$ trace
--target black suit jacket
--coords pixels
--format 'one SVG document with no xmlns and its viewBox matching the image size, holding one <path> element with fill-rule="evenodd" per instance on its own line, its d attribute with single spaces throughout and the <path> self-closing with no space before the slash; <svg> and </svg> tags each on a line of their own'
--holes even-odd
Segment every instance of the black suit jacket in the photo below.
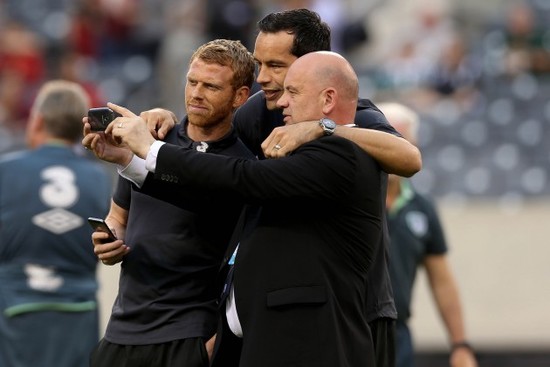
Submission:
<svg viewBox="0 0 550 367">
<path fill-rule="evenodd" d="M 380 169 L 375 161 L 356 145 L 344 139 L 333 136 L 322 138 L 302 146 L 291 156 L 279 159 L 258 161 L 196 153 L 166 144 L 159 150 L 155 177 L 185 184 L 192 184 L 238 196 L 244 200 L 262 205 L 262 211 L 255 228 L 248 237 L 241 242 L 235 264 L 234 283 L 237 308 L 244 335 L 240 366 L 245 367 L 315 366 L 319 367 L 374 366 L 372 339 L 364 311 L 366 275 L 381 235 L 381 204 Z"/>
</svg>

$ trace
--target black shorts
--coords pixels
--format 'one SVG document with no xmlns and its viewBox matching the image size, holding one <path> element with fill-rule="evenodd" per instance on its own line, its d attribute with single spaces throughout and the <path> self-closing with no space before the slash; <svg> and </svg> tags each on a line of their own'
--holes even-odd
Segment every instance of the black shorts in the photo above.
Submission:
<svg viewBox="0 0 550 367">
<path fill-rule="evenodd" d="M 143 345 L 123 345 L 111 343 L 103 339 L 98 344 L 91 354 L 90 359 L 90 367 L 171 367 L 175 366 L 198 367 L 209 367 L 209 362 L 207 352 L 205 346 L 205 342 L 203 338 L 188 338 L 164 343 Z"/>
<path fill-rule="evenodd" d="M 395 320 L 390 318 L 378 318 L 369 323 L 373 339 L 375 353 L 376 367 L 395 367 Z"/>
</svg>

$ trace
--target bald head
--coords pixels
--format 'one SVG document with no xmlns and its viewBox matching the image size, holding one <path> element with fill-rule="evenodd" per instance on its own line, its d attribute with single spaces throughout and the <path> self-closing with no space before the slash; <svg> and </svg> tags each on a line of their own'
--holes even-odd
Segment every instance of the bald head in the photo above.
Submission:
<svg viewBox="0 0 550 367">
<path fill-rule="evenodd" d="M 309 115 L 298 118 L 293 114 L 293 122 L 316 119 L 323 117 L 329 117 L 339 124 L 346 124 L 354 121 L 359 89 L 357 75 L 347 60 L 339 54 L 328 51 L 320 51 L 307 54 L 297 59 L 290 67 L 285 78 L 285 93 L 279 101 L 278 106 L 284 109 L 283 114 L 287 115 L 300 109 L 308 109 Z M 297 96 L 307 96 L 296 103 L 293 111 L 288 111 L 287 105 Z"/>
<path fill-rule="evenodd" d="M 317 83 L 322 88 L 332 87 L 336 88 L 341 98 L 349 99 L 356 103 L 358 96 L 358 79 L 356 74 L 349 62 L 342 56 L 338 53 L 327 51 L 311 52 L 303 56 L 295 61 L 291 68 L 297 68 L 297 72 L 309 73 L 309 77 L 312 82 Z"/>
</svg>

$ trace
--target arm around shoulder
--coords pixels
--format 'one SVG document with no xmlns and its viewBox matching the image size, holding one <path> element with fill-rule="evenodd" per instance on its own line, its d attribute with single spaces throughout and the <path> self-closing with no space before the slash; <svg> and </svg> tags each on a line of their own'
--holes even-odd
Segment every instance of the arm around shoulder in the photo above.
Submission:
<svg viewBox="0 0 550 367">
<path fill-rule="evenodd" d="M 343 137 L 354 142 L 374 158 L 387 173 L 394 174 L 405 177 L 410 177 L 419 172 L 422 167 L 422 161 L 421 154 L 418 148 L 404 138 L 385 132 L 372 129 L 358 128 L 342 126 L 338 126 L 335 131 L 335 135 Z"/>
</svg>

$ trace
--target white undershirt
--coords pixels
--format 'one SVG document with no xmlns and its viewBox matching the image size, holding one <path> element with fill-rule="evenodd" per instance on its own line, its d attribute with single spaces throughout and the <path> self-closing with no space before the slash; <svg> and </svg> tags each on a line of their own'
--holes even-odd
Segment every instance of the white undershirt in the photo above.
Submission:
<svg viewBox="0 0 550 367">
<path fill-rule="evenodd" d="M 238 315 L 236 305 L 234 294 L 234 287 L 232 284 L 228 297 L 226 301 L 226 316 L 228 325 L 231 331 L 237 336 L 242 338 L 243 334 L 242 329 Z"/>
</svg>

